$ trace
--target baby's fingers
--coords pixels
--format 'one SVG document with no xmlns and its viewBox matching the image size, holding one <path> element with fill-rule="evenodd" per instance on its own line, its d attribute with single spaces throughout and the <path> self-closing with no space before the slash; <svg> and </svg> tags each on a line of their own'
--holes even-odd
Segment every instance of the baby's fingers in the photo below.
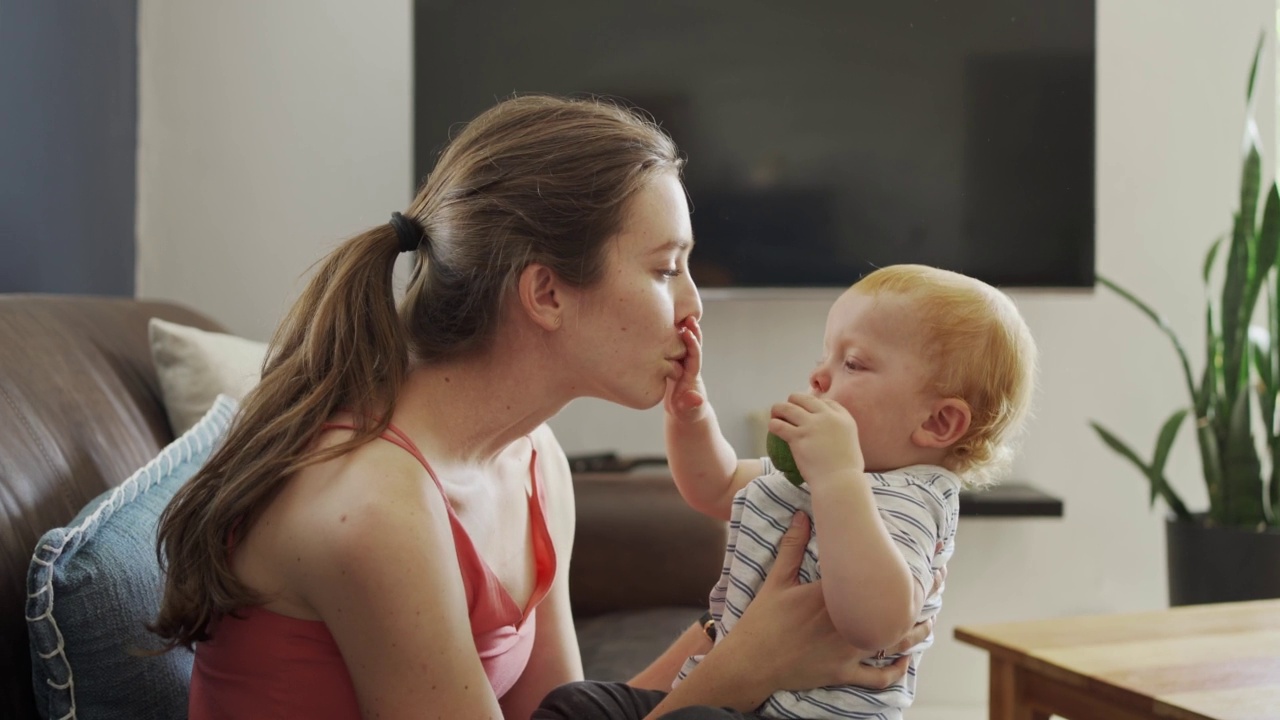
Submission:
<svg viewBox="0 0 1280 720">
<path fill-rule="evenodd" d="M 687 353 L 682 363 L 684 371 L 681 380 L 688 385 L 695 385 L 700 374 L 702 359 L 702 341 L 701 332 L 694 320 L 690 319 L 683 324 L 681 335 Z"/>
<path fill-rule="evenodd" d="M 684 321 L 683 326 L 693 333 L 700 346 L 703 340 L 703 336 L 699 321 L 693 317 L 689 317 Z"/>
</svg>

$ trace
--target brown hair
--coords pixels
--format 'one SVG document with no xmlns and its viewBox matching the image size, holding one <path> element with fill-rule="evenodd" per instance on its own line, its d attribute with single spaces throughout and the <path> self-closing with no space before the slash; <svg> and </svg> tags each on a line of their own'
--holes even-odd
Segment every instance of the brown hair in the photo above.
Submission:
<svg viewBox="0 0 1280 720">
<path fill-rule="evenodd" d="M 868 294 L 890 293 L 909 298 L 928 337 L 926 348 L 934 371 L 932 388 L 939 396 L 959 398 L 969 405 L 972 420 L 968 431 L 950 449 L 944 466 L 961 476 L 968 486 L 988 485 L 1008 468 L 1012 458 L 1014 442 L 1029 415 L 1034 386 L 1037 350 L 1029 329 L 1008 295 L 987 284 L 961 274 L 922 265 L 903 264 L 884 267 L 859 280 L 852 289 Z"/>
<path fill-rule="evenodd" d="M 628 109 L 601 100 L 524 96 L 503 101 L 471 121 L 448 145 L 405 214 L 425 231 L 405 295 L 397 310 L 393 296 L 393 268 L 401 249 L 392 225 L 379 225 L 345 242 L 325 259 L 274 335 L 259 384 L 245 397 L 225 440 L 193 478 L 179 490 L 159 520 L 157 551 L 167 570 L 160 613 L 151 628 L 171 648 L 207 639 L 211 619 L 262 600 L 233 576 L 228 549 L 233 535 L 243 536 L 293 473 L 366 444 L 385 429 L 412 358 L 421 364 L 483 352 L 494 337 L 500 311 L 523 269 L 532 263 L 543 263 L 568 283 L 589 287 L 602 273 L 608 240 L 620 232 L 627 201 L 659 171 L 680 171 L 682 163 L 671 140 L 653 122 Z M 322 424 L 338 409 L 355 409 L 363 425 L 350 440 L 319 452 L 312 447 Z"/>
</svg>

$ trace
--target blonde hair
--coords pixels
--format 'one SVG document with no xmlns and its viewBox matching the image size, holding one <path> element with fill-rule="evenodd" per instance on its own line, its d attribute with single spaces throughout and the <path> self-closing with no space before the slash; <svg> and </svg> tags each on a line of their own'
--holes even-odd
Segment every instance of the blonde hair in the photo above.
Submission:
<svg viewBox="0 0 1280 720">
<path fill-rule="evenodd" d="M 680 173 L 683 161 L 672 141 L 652 120 L 627 108 L 601 100 L 522 96 L 503 101 L 475 118 L 449 143 L 405 213 L 427 236 L 414 253 L 414 270 L 399 308 L 393 298 L 393 268 L 402 248 L 394 227 L 384 223 L 351 238 L 327 256 L 275 334 L 260 382 L 244 400 L 226 439 L 194 477 L 179 490 L 159 520 L 158 553 L 167 570 L 159 615 L 150 628 L 170 648 L 207 639 L 213 618 L 262 600 L 233 574 L 227 544 L 244 535 L 290 477 L 301 469 L 346 453 L 378 436 L 386 428 L 412 358 L 424 364 L 472 356 L 488 349 L 496 334 L 503 305 L 526 265 L 541 262 L 572 286 L 589 287 L 601 278 L 610 241 L 620 232 L 629 200 L 660 172 Z M 313 443 L 327 418 L 339 408 L 354 410 L 361 427 L 350 440 L 318 451 Z"/>
<path fill-rule="evenodd" d="M 932 387 L 940 396 L 959 398 L 968 404 L 972 415 L 969 430 L 951 447 L 943 465 L 959 475 L 968 487 L 987 485 L 1007 470 L 1012 461 L 1013 445 L 1028 418 L 1034 389 L 1037 351 L 1029 329 L 1011 299 L 997 288 L 961 274 L 922 265 L 907 264 L 884 267 L 869 274 L 853 285 L 853 291 L 868 294 L 893 294 L 909 299 L 926 334 L 926 350 L 933 370 Z"/>
</svg>

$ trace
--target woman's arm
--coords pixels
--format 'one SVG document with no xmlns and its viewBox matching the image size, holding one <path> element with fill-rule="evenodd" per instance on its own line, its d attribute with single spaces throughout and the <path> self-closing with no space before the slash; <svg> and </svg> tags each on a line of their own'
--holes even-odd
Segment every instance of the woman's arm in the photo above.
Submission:
<svg viewBox="0 0 1280 720">
<path fill-rule="evenodd" d="M 712 647 L 712 642 L 699 624 L 695 623 L 677 638 L 675 642 L 659 657 L 627 683 L 633 687 L 668 692 L 681 668 L 688 657 L 708 653 Z"/>
</svg>

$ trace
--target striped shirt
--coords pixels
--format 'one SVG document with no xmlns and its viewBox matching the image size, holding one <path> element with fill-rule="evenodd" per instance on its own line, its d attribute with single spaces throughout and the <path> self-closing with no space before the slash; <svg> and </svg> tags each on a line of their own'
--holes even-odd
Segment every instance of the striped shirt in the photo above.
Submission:
<svg viewBox="0 0 1280 720">
<path fill-rule="evenodd" d="M 778 544 L 798 509 L 812 516 L 812 497 L 807 485 L 796 488 L 764 457 L 765 473 L 748 484 L 734 497 L 722 574 L 710 597 L 710 610 L 717 623 L 717 643 L 727 636 L 758 591 L 776 557 Z M 941 607 L 941 592 L 931 592 L 934 571 L 944 566 L 954 550 L 961 484 L 956 476 L 942 467 L 917 465 L 889 472 L 868 474 L 880 517 L 906 560 L 911 573 L 926 595 L 918 621 L 935 616 Z M 853 686 L 832 686 L 806 691 L 780 691 L 769 698 L 756 712 L 770 718 L 874 718 L 878 720 L 899 720 L 914 698 L 917 668 L 921 653 L 933 643 L 932 635 L 906 652 L 910 657 L 908 674 L 896 684 L 880 691 Z M 814 526 L 798 575 L 801 582 L 810 582 L 820 577 L 817 530 Z M 692 656 L 686 661 L 672 686 L 680 683 L 704 656 Z M 897 656 L 890 656 L 882 662 L 891 663 Z"/>
</svg>

